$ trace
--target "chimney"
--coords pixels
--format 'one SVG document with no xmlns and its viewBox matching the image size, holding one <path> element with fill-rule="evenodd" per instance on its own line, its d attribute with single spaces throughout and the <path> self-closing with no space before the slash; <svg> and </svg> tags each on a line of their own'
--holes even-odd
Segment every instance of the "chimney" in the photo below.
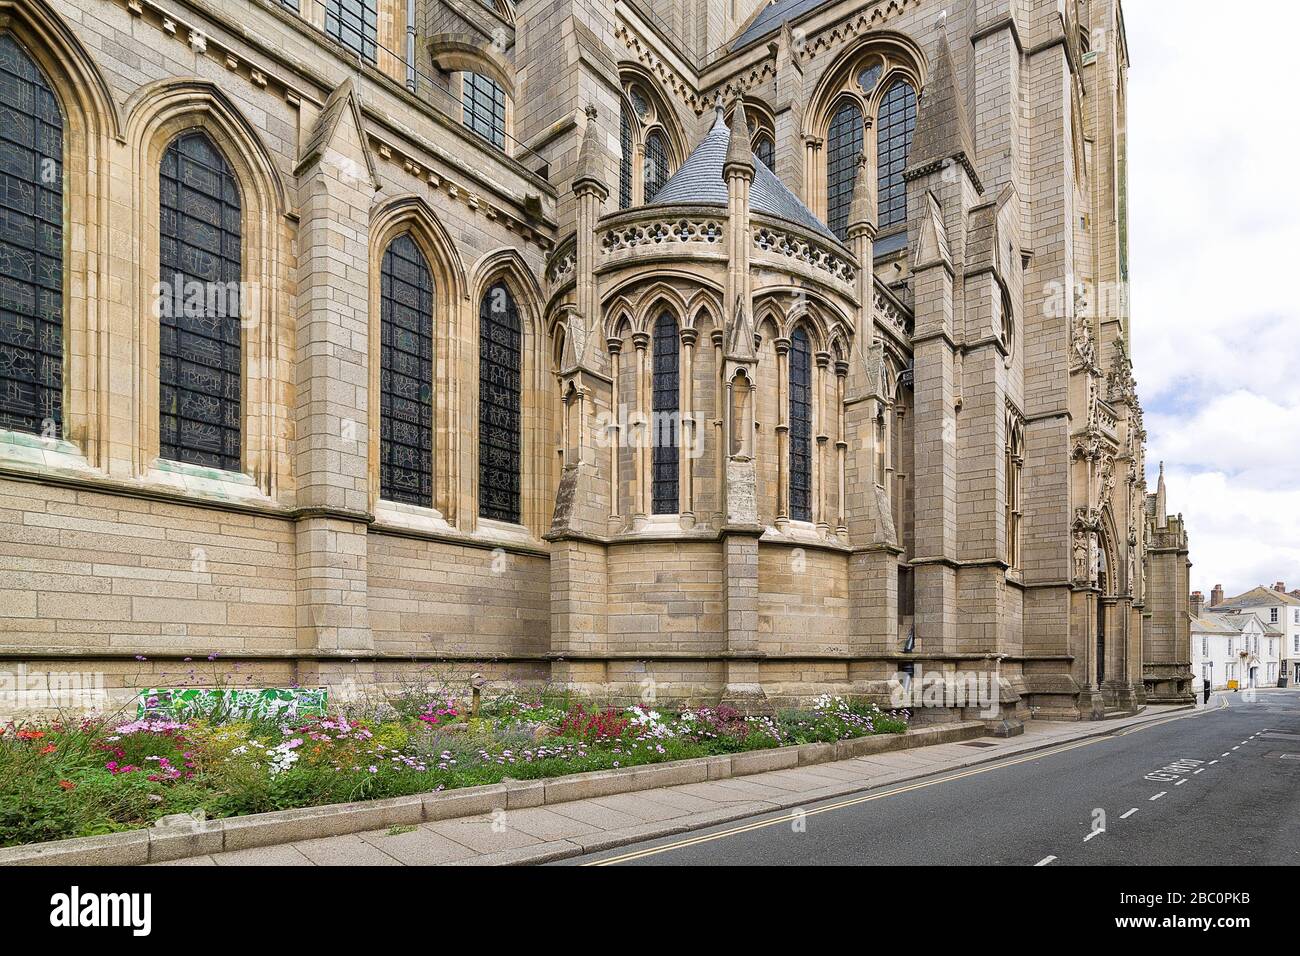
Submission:
<svg viewBox="0 0 1300 956">
<path fill-rule="evenodd" d="M 1221 584 L 1216 584 L 1212 590 L 1211 595 L 1211 602 L 1210 607 L 1217 607 L 1223 604 L 1224 598 L 1224 592 Z"/>
<path fill-rule="evenodd" d="M 1199 617 L 1204 606 L 1204 593 L 1198 590 L 1191 593 L 1190 598 L 1190 612 L 1193 618 Z"/>
<path fill-rule="evenodd" d="M 1274 590 L 1280 593 L 1286 593 L 1286 586 L 1284 582 L 1277 582 L 1274 586 Z"/>
</svg>

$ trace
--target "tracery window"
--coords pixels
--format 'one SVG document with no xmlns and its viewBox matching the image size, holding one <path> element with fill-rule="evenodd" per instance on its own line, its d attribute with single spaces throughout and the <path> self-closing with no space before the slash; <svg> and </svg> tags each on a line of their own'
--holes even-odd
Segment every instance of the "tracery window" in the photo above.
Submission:
<svg viewBox="0 0 1300 956">
<path fill-rule="evenodd" d="M 386 249 L 381 265 L 380 330 L 380 495 L 382 499 L 428 507 L 433 503 L 433 281 L 427 261 L 409 233 L 396 237 Z"/>
<path fill-rule="evenodd" d="M 9 34 L 0 35 L 0 428 L 58 437 L 62 436 L 63 410 L 63 116 L 52 88 L 36 64 Z"/>
<path fill-rule="evenodd" d="M 915 91 L 909 82 L 900 79 L 891 84 L 880 103 L 877 120 L 878 228 L 882 230 L 907 221 L 906 184 L 903 177 L 906 167 L 916 123 L 917 101 Z"/>
<path fill-rule="evenodd" d="M 522 329 L 518 307 L 507 285 L 499 281 L 487 290 L 480 305 L 479 392 L 479 516 L 516 524 L 520 522 Z"/>
<path fill-rule="evenodd" d="M 859 160 L 864 153 L 877 178 L 877 228 L 885 239 L 907 221 L 906 185 L 902 177 L 906 169 L 917 117 L 916 67 L 902 51 L 881 45 L 865 52 L 852 54 L 829 72 L 810 105 L 810 126 L 805 129 L 810 194 L 818 209 L 824 200 L 824 219 L 835 234 L 845 240 Z M 864 137 L 867 129 L 876 131 L 871 139 Z M 900 248 L 896 240 L 890 248 Z"/>
<path fill-rule="evenodd" d="M 679 510 L 679 449 L 680 439 L 679 388 L 679 348 L 680 338 L 676 318 L 670 313 L 664 312 L 655 325 L 653 337 L 652 408 L 652 514 L 676 514 Z"/>
<path fill-rule="evenodd" d="M 754 154 L 769 170 L 775 172 L 775 145 L 771 136 L 764 132 L 757 135 L 753 141 Z"/>
<path fill-rule="evenodd" d="M 809 341 L 806 331 L 800 326 L 791 336 L 789 356 L 789 395 L 790 515 L 793 520 L 811 521 L 811 437 L 812 433 L 811 356 Z"/>
<path fill-rule="evenodd" d="M 506 130 L 506 95 L 503 87 L 492 78 L 477 73 L 467 72 L 462 75 L 464 115 L 463 120 L 467 127 L 499 149 L 504 151 Z"/>
<path fill-rule="evenodd" d="M 325 12 L 325 30 L 328 35 L 371 64 L 377 63 L 377 25 L 378 21 L 377 0 L 324 0 Z"/>
<path fill-rule="evenodd" d="M 650 202 L 673 172 L 677 161 L 669 130 L 672 120 L 670 109 L 638 79 L 625 79 L 620 116 L 620 139 L 619 208 L 624 209 Z"/>
<path fill-rule="evenodd" d="M 202 130 L 191 130 L 173 140 L 163 155 L 160 173 L 160 288 L 159 305 L 160 457 L 234 472 L 242 469 L 242 383 L 240 299 L 242 266 L 240 192 L 232 170 L 218 147 Z"/>
<path fill-rule="evenodd" d="M 854 188 L 854 179 L 863 147 L 864 138 L 863 115 L 861 109 L 853 101 L 846 101 L 837 110 L 831 122 L 827 139 L 827 225 L 842 241 L 846 236 Z"/>
</svg>

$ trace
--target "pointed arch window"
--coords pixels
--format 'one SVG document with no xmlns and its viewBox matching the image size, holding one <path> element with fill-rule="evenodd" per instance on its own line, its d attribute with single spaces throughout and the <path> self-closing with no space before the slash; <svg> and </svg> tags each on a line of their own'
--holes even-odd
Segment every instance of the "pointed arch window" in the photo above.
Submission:
<svg viewBox="0 0 1300 956">
<path fill-rule="evenodd" d="M 521 521 L 520 499 L 522 328 L 517 304 L 505 282 L 498 282 L 489 288 L 482 300 L 480 310 L 479 398 L 479 517 L 517 524 Z"/>
<path fill-rule="evenodd" d="M 669 164 L 667 147 L 662 133 L 655 129 L 647 136 L 645 146 L 644 191 L 645 201 L 650 202 L 663 186 L 669 177 Z"/>
<path fill-rule="evenodd" d="M 889 87 L 880 103 L 877 124 L 878 212 L 878 228 L 882 230 L 907 222 L 906 184 L 903 177 L 906 167 L 916 123 L 917 99 L 911 82 L 899 79 Z"/>
<path fill-rule="evenodd" d="M 202 130 L 192 130 L 175 138 L 164 153 L 160 176 L 160 290 L 159 309 L 160 457 L 234 472 L 242 468 L 242 379 L 240 297 L 242 267 L 241 196 L 232 170 L 219 148 Z"/>
<path fill-rule="evenodd" d="M 1010 426 L 1005 458 L 1005 475 L 1006 487 L 1005 492 L 1004 515 L 1007 540 L 1007 562 L 1010 568 L 1019 570 L 1021 563 L 1021 491 L 1024 454 L 1022 430 L 1018 422 L 1013 421 Z"/>
<path fill-rule="evenodd" d="M 677 321 L 671 313 L 665 311 L 655 325 L 653 340 L 652 409 L 652 514 L 676 514 L 679 510 L 679 385 L 679 353 L 680 337 Z"/>
<path fill-rule="evenodd" d="M 433 280 L 427 261 L 409 232 L 391 240 L 381 262 L 380 329 L 380 497 L 387 500 L 431 508 L 433 501 Z"/>
<path fill-rule="evenodd" d="M 64 120 L 57 98 L 43 73 L 11 35 L 0 35 L 0 428 L 61 438 L 63 425 L 63 142 Z"/>
<path fill-rule="evenodd" d="M 326 34 L 371 64 L 377 63 L 378 44 L 377 33 L 378 13 L 377 0 L 324 0 Z"/>
<path fill-rule="evenodd" d="M 754 152 L 758 159 L 770 170 L 775 172 L 775 148 L 773 139 L 765 133 L 761 133 L 754 139 Z"/>
<path fill-rule="evenodd" d="M 799 521 L 811 521 L 811 437 L 812 431 L 811 408 L 811 349 L 806 331 L 802 327 L 796 329 L 791 337 L 789 357 L 790 482 L 790 517 Z"/>
<path fill-rule="evenodd" d="M 834 234 L 842 240 L 846 238 L 848 221 L 854 187 L 854 178 L 864 142 L 864 123 L 862 111 L 855 101 L 845 101 L 835 113 L 830 124 L 827 140 L 827 224 Z"/>
</svg>

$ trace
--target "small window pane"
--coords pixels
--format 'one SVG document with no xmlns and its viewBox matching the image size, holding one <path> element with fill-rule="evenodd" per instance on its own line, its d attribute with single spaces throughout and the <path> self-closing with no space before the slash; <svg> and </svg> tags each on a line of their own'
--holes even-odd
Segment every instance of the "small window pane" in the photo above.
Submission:
<svg viewBox="0 0 1300 956">
<path fill-rule="evenodd" d="M 386 249 L 381 266 L 380 419 L 380 498 L 431 508 L 433 501 L 432 433 L 433 427 L 433 283 L 427 261 L 409 233 L 395 238 Z"/>
<path fill-rule="evenodd" d="M 325 28 L 328 35 L 371 64 L 377 63 L 377 0 L 324 0 L 325 10 Z"/>
<path fill-rule="evenodd" d="M 652 410 L 653 445 L 652 514 L 674 514 L 679 512 L 679 353 L 680 339 L 677 322 L 672 314 L 664 313 L 656 323 L 653 341 Z"/>
<path fill-rule="evenodd" d="M 910 83 L 899 79 L 890 87 L 882 100 L 879 112 L 877 153 L 878 173 L 878 227 L 882 229 L 907 222 L 906 184 L 903 179 L 915 127 L 917 107 L 916 95 Z"/>
<path fill-rule="evenodd" d="M 163 292 L 159 304 L 160 453 L 163 458 L 232 471 L 241 471 L 242 384 L 240 300 L 241 260 L 241 211 L 239 191 L 231 169 L 219 149 L 204 132 L 195 130 L 175 138 L 164 154 L 160 178 L 160 279 Z"/>
<path fill-rule="evenodd" d="M 811 355 L 808 337 L 804 329 L 798 328 L 791 337 L 790 355 L 790 515 L 793 520 L 811 521 L 811 404 Z"/>
<path fill-rule="evenodd" d="M 754 148 L 754 153 L 763 164 L 770 170 L 775 172 L 774 140 L 765 134 L 760 134 L 755 141 Z"/>
<path fill-rule="evenodd" d="M 516 524 L 520 522 L 522 325 L 516 303 L 505 283 L 497 283 L 488 290 L 481 303 L 480 312 L 479 453 L 479 513 L 482 517 Z"/>
<path fill-rule="evenodd" d="M 842 240 L 846 238 L 847 227 L 854 187 L 854 179 L 863 148 L 864 125 L 862 112 L 855 103 L 846 102 L 836 112 L 829 127 L 827 153 L 827 224 L 834 234 Z"/>
<path fill-rule="evenodd" d="M 633 121 L 628 112 L 628 108 L 625 103 L 621 108 L 620 123 L 620 137 L 621 155 L 619 185 L 619 206 L 620 210 L 630 208 L 632 201 L 632 192 L 633 138 L 632 133 Z"/>
<path fill-rule="evenodd" d="M 63 361 L 63 117 L 56 97 L 41 71 L 10 35 L 0 35 L 0 428 L 55 437 L 62 437 Z"/>
<path fill-rule="evenodd" d="M 475 73 L 464 73 L 463 81 L 464 122 L 466 126 L 501 150 L 505 149 L 506 101 L 504 89 L 491 78 Z"/>
<path fill-rule="evenodd" d="M 656 194 L 663 186 L 669 177 L 667 148 L 661 132 L 653 131 L 647 136 L 645 148 L 644 193 L 646 203 L 651 202 Z"/>
</svg>

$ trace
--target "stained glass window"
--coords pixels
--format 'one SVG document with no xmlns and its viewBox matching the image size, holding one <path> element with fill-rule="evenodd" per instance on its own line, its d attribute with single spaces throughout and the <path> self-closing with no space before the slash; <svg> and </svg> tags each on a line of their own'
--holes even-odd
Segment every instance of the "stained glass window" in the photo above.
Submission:
<svg viewBox="0 0 1300 956">
<path fill-rule="evenodd" d="M 827 225 L 841 240 L 845 239 L 852 200 L 855 174 L 863 148 L 864 123 L 861 109 L 854 102 L 845 102 L 834 114 L 828 131 L 827 152 Z"/>
<path fill-rule="evenodd" d="M 179 135 L 164 152 L 160 176 L 160 294 L 159 305 L 160 454 L 162 458 L 233 471 L 241 470 L 242 385 L 240 300 L 241 266 L 241 198 L 233 172 L 218 147 L 199 129 Z"/>
<path fill-rule="evenodd" d="M 645 143 L 644 200 L 649 203 L 666 182 L 669 176 L 667 148 L 662 134 L 656 129 L 647 136 Z"/>
<path fill-rule="evenodd" d="M 480 307 L 479 413 L 479 516 L 512 523 L 520 523 L 521 403 L 522 329 L 517 304 L 505 283 L 497 283 L 486 292 Z"/>
<path fill-rule="evenodd" d="M 665 312 L 655 324 L 653 339 L 652 411 L 653 440 L 652 449 L 652 514 L 676 514 L 679 510 L 679 335 L 677 322 L 672 314 Z"/>
<path fill-rule="evenodd" d="M 506 101 L 504 89 L 497 82 L 486 76 L 468 72 L 463 75 L 464 124 L 474 132 L 490 142 L 499 149 L 505 149 Z"/>
<path fill-rule="evenodd" d="M 381 265 L 380 332 L 380 496 L 386 500 L 431 507 L 433 502 L 433 282 L 427 261 L 409 233 L 395 238 L 386 249 Z"/>
<path fill-rule="evenodd" d="M 754 141 L 754 153 L 763 164 L 771 171 L 775 172 L 774 140 L 764 133 L 760 133 Z"/>
<path fill-rule="evenodd" d="M 803 328 L 799 328 L 792 334 L 789 355 L 790 407 L 790 515 L 793 520 L 811 521 L 811 406 L 811 355 L 808 337 Z"/>
<path fill-rule="evenodd" d="M 11 36 L 0 34 L 0 428 L 62 437 L 63 310 L 63 119 L 59 104 L 45 76 Z"/>
<path fill-rule="evenodd" d="M 326 33 L 353 52 L 373 64 L 377 58 L 377 0 L 324 0 Z"/>
<path fill-rule="evenodd" d="M 877 154 L 878 176 L 878 226 L 881 230 L 907 221 L 906 184 L 903 179 L 916 122 L 917 100 L 912 84 L 900 79 L 889 87 L 880 105 L 877 127 L 878 133 Z"/>
<path fill-rule="evenodd" d="M 632 133 L 633 121 L 628 112 L 628 108 L 625 103 L 621 108 L 620 127 L 620 136 L 621 154 L 619 184 L 619 209 L 629 209 L 632 203 L 632 193 L 633 137 Z"/>
</svg>

